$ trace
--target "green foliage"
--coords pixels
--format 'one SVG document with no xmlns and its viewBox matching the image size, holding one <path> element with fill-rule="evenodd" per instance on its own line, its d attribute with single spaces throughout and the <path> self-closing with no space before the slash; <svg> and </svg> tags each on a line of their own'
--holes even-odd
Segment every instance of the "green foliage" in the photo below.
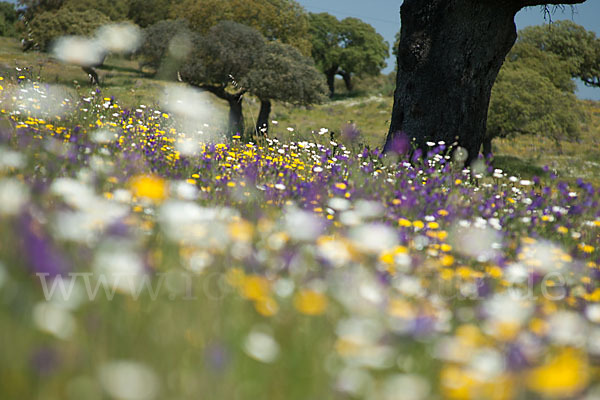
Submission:
<svg viewBox="0 0 600 400">
<path fill-rule="evenodd" d="M 572 76 L 580 79 L 587 85 L 600 87 L 600 41 L 593 32 L 587 30 L 571 21 L 565 20 L 561 20 L 548 25 L 529 27 L 522 30 L 519 34 L 519 42 L 529 44 L 543 51 L 552 53 L 557 55 L 564 61 L 570 65 Z"/>
<path fill-rule="evenodd" d="M 566 61 L 556 54 L 548 51 L 544 51 L 530 44 L 518 41 L 515 45 L 507 57 L 506 62 L 517 62 L 521 65 L 536 71 L 551 81 L 557 89 L 568 92 L 574 93 L 576 86 L 572 78 L 574 70 L 573 65 Z"/>
<path fill-rule="evenodd" d="M 176 18 L 184 18 L 188 20 L 191 28 L 196 31 L 204 33 L 221 21 L 228 20 L 249 26 L 256 29 L 268 40 L 277 40 L 295 46 L 305 55 L 310 55 L 310 43 L 308 39 L 309 24 L 307 14 L 299 4 L 293 0 L 183 0 L 171 7 L 171 17 Z"/>
<path fill-rule="evenodd" d="M 156 69 L 160 67 L 161 63 L 169 56 L 177 43 L 173 43 L 173 39 L 178 40 L 183 47 L 187 43 L 182 43 L 190 38 L 192 33 L 184 20 L 162 20 L 148 27 L 144 30 L 144 40 L 137 53 L 142 57 L 142 64 Z M 184 53 L 186 49 L 182 49 Z"/>
<path fill-rule="evenodd" d="M 241 24 L 230 21 L 223 21 L 212 27 L 205 35 L 195 34 L 192 41 L 193 45 L 190 55 L 180 71 L 182 78 L 186 81 L 199 86 L 212 86 L 222 88 L 238 86 L 238 82 L 246 80 L 249 73 L 257 66 L 265 48 L 264 38 L 257 30 Z"/>
<path fill-rule="evenodd" d="M 129 11 L 128 18 L 138 25 L 145 28 L 167 18 L 169 14 L 169 10 L 173 1 L 169 0 L 129 0 Z"/>
<path fill-rule="evenodd" d="M 394 44 L 393 45 L 392 49 L 392 53 L 397 59 L 398 55 L 398 51 L 400 40 L 401 31 L 398 31 L 395 36 Z"/>
<path fill-rule="evenodd" d="M 113 21 L 120 21 L 128 19 L 129 7 L 129 0 L 66 0 L 61 8 L 62 9 L 68 9 L 74 11 L 84 12 L 90 10 L 95 10 L 100 12 L 108 17 Z"/>
<path fill-rule="evenodd" d="M 312 48 L 312 56 L 319 68 L 324 71 L 330 68 L 330 66 L 337 63 L 341 55 L 342 49 L 339 45 L 339 35 L 340 23 L 335 16 L 326 13 L 309 13 L 310 28 L 310 32 Z"/>
<path fill-rule="evenodd" d="M 543 135 L 551 137 L 557 142 L 561 139 L 578 137 L 580 131 L 580 122 L 583 117 L 582 112 L 575 96 L 570 92 L 562 91 L 554 85 L 552 81 L 541 73 L 529 67 L 518 62 L 509 62 L 502 69 L 493 89 L 488 116 L 487 137 L 505 137 L 517 134 Z"/>
<path fill-rule="evenodd" d="M 6 36 L 13 37 L 16 35 L 16 31 L 15 24 L 17 20 L 17 13 L 14 4 L 2 1 L 0 3 L 0 36 Z"/>
<path fill-rule="evenodd" d="M 53 40 L 64 35 L 90 35 L 99 27 L 111 22 L 107 16 L 96 10 L 78 11 L 74 11 L 67 8 L 62 8 L 54 12 L 44 12 L 36 16 L 29 24 L 31 38 L 39 50 L 46 51 Z"/>
<path fill-rule="evenodd" d="M 313 60 L 304 56 L 294 47 L 277 42 L 269 42 L 265 48 L 263 54 L 259 59 L 255 68 L 250 71 L 247 77 L 241 84 L 250 87 L 251 93 L 262 99 L 278 100 L 298 105 L 305 105 L 323 102 L 326 98 L 327 87 L 323 75 L 315 68 Z"/>
<path fill-rule="evenodd" d="M 341 21 L 326 13 L 313 14 L 309 13 L 311 41 L 313 48 L 312 55 L 317 65 L 324 71 L 340 69 L 348 73 L 362 75 L 362 74 L 373 75 L 379 74 L 380 70 L 386 66 L 385 61 L 389 53 L 389 46 L 382 36 L 378 34 L 372 26 L 356 18 L 347 17 Z"/>
<path fill-rule="evenodd" d="M 31 20 L 35 16 L 43 13 L 49 11 L 56 11 L 64 4 L 65 0 L 18 0 L 18 5 L 24 10 L 23 14 L 26 20 Z"/>
</svg>

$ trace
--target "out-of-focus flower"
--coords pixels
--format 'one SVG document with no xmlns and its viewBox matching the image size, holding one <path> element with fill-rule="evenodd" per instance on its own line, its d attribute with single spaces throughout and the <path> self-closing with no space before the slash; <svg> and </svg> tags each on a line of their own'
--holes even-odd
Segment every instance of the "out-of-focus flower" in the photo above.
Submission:
<svg viewBox="0 0 600 400">
<path fill-rule="evenodd" d="M 96 32 L 96 39 L 103 48 L 108 51 L 118 53 L 130 53 L 134 51 L 139 47 L 142 37 L 140 28 L 133 24 L 125 22 L 105 25 L 99 28 Z"/>
<path fill-rule="evenodd" d="M 570 398 L 580 393 L 588 384 L 590 377 L 590 369 L 585 354 L 580 351 L 568 348 L 563 348 L 556 354 L 550 358 L 548 362 L 528 372 L 526 376 L 526 383 L 529 389 L 547 398 Z"/>
<path fill-rule="evenodd" d="M 70 339 L 75 334 L 76 328 L 76 320 L 69 311 L 64 308 L 49 302 L 42 302 L 35 305 L 33 312 L 33 319 L 36 326 L 41 330 L 64 340 Z"/>
<path fill-rule="evenodd" d="M 53 46 L 52 51 L 53 56 L 61 61 L 81 66 L 94 66 L 102 64 L 103 61 L 106 55 L 106 50 L 98 40 L 77 36 L 63 36 L 56 41 Z"/>
<path fill-rule="evenodd" d="M 13 178 L 6 179 L 0 179 L 0 216 L 9 216 L 17 214 L 27 202 L 29 199 L 29 190 L 23 183 Z"/>
<path fill-rule="evenodd" d="M 154 202 L 161 202 L 167 197 L 168 193 L 166 181 L 162 178 L 155 175 L 140 175 L 131 179 L 129 185 L 134 196 L 148 199 Z"/>
<path fill-rule="evenodd" d="M 152 400 L 158 396 L 160 386 L 158 376 L 146 365 L 136 361 L 123 360 L 107 362 L 100 366 L 98 377 L 103 389 L 113 398 L 121 400 Z"/>
<path fill-rule="evenodd" d="M 308 289 L 304 289 L 297 293 L 294 297 L 294 307 L 300 312 L 307 315 L 319 315 L 324 313 L 327 307 L 328 302 L 326 296 L 322 293 L 312 290 Z"/>
<path fill-rule="evenodd" d="M 280 351 L 280 347 L 273 337 L 269 333 L 261 331 L 260 329 L 253 329 L 247 336 L 244 342 L 244 349 L 247 355 L 263 363 L 270 363 L 276 360 Z"/>
</svg>

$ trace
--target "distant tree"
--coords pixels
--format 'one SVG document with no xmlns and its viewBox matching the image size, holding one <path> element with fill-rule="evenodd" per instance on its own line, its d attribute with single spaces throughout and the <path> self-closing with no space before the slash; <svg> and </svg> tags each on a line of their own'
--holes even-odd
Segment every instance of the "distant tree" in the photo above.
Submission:
<svg viewBox="0 0 600 400">
<path fill-rule="evenodd" d="M 9 36 L 11 37 L 16 35 L 16 31 L 15 24 L 17 21 L 17 12 L 14 4 L 4 1 L 0 1 L 0 36 Z"/>
<path fill-rule="evenodd" d="M 230 107 L 229 119 L 230 133 L 244 133 L 242 109 L 242 96 L 247 93 L 258 97 L 261 102 L 261 109 L 257 123 L 257 132 L 268 129 L 268 120 L 272 101 L 282 101 L 299 105 L 307 105 L 322 101 L 325 90 L 324 80 L 321 73 L 316 69 L 311 58 L 303 56 L 295 47 L 278 42 L 266 42 L 264 37 L 255 29 L 230 21 L 222 21 L 209 30 L 205 35 L 191 32 L 183 20 L 168 20 L 159 22 L 145 29 L 145 40 L 138 52 L 146 65 L 158 68 L 170 58 L 181 58 L 178 71 L 180 79 L 192 85 L 205 90 L 228 102 Z M 187 55 L 183 58 L 179 46 L 189 47 Z M 179 42 L 188 42 L 183 45 Z"/>
<path fill-rule="evenodd" d="M 557 89 L 567 92 L 574 93 L 576 89 L 576 85 L 572 78 L 574 72 L 576 67 L 570 62 L 551 52 L 542 50 L 528 43 L 518 41 L 507 56 L 505 63 L 518 63 L 519 66 L 527 67 L 537 72 L 551 81 Z"/>
<path fill-rule="evenodd" d="M 29 48 L 33 48 L 42 51 L 48 51 L 55 40 L 62 36 L 89 36 L 100 27 L 110 23 L 111 21 L 107 16 L 96 10 L 78 11 L 74 11 L 68 8 L 62 8 L 56 11 L 47 11 L 35 16 L 33 20 L 29 23 Z M 90 78 L 92 84 L 99 84 L 98 74 L 95 69 L 103 63 L 106 54 L 102 54 L 97 63 L 90 65 L 81 65 L 82 68 Z"/>
<path fill-rule="evenodd" d="M 491 142 L 494 137 L 506 137 L 523 134 L 549 136 L 559 146 L 561 139 L 570 138 L 576 138 L 580 133 L 580 123 L 583 118 L 583 112 L 572 90 L 562 90 L 542 71 L 533 69 L 530 64 L 519 61 L 506 63 L 501 70 L 492 91 L 487 123 L 487 130 L 483 145 L 483 154 L 489 156 L 492 152 Z"/>
<path fill-rule="evenodd" d="M 129 11 L 128 18 L 136 24 L 143 28 L 145 28 L 160 21 L 168 18 L 170 8 L 174 2 L 173 0 L 129 0 Z"/>
<path fill-rule="evenodd" d="M 169 56 L 173 56 L 172 52 L 177 50 L 178 43 L 172 42 L 175 40 L 191 40 L 192 32 L 188 27 L 185 20 L 161 20 L 144 29 L 144 39 L 137 53 L 142 59 L 141 65 L 148 66 L 157 70 L 161 65 Z M 175 57 L 184 59 L 187 54 L 178 55 L 177 53 Z M 186 45 L 183 42 L 178 44 Z"/>
<path fill-rule="evenodd" d="M 63 4 L 66 0 L 18 0 L 17 3 L 19 6 L 19 8 L 26 21 L 30 21 L 36 15 L 49 11 L 55 11 L 59 9 Z"/>
<path fill-rule="evenodd" d="M 591 86 L 600 87 L 600 39 L 597 38 L 594 32 L 588 31 L 583 27 L 568 20 L 562 20 L 546 25 L 529 27 L 522 30 L 519 34 L 518 43 L 529 44 L 541 50 L 553 53 L 557 55 L 572 66 L 572 76 L 581 79 L 586 85 Z"/>
<path fill-rule="evenodd" d="M 129 7 L 129 0 L 64 0 L 61 9 L 69 9 L 75 11 L 84 12 L 90 10 L 95 10 L 100 12 L 108 17 L 113 21 L 122 21 L 128 19 Z"/>
<path fill-rule="evenodd" d="M 35 16 L 33 20 L 29 23 L 30 37 L 34 44 L 34 48 L 43 51 L 47 51 L 52 41 L 61 36 L 70 35 L 75 35 L 88 36 L 101 26 L 112 22 L 106 15 L 96 10 L 76 11 L 66 8 L 62 8 L 56 11 L 48 11 Z"/>
<path fill-rule="evenodd" d="M 341 21 L 329 14 L 325 13 L 314 14 L 310 12 L 309 17 L 312 48 L 312 55 L 318 67 L 325 73 L 331 96 L 333 97 L 335 76 L 340 75 L 344 80 L 347 89 L 352 91 L 352 75 L 378 75 L 385 66 L 385 61 L 389 53 L 389 46 L 382 36 L 378 34 L 372 26 L 356 18 L 346 18 Z"/>
<path fill-rule="evenodd" d="M 392 47 L 392 53 L 397 59 L 398 55 L 398 49 L 400 42 L 400 37 L 401 31 L 398 31 L 395 35 L 394 43 Z"/>
<path fill-rule="evenodd" d="M 171 7 L 171 17 L 176 19 L 181 18 L 188 20 L 191 28 L 201 33 L 205 33 L 220 21 L 229 20 L 255 28 L 268 40 L 277 40 L 296 47 L 305 55 L 310 55 L 310 42 L 308 38 L 308 32 L 309 28 L 308 17 L 304 9 L 295 0 L 182 0 Z"/>
<path fill-rule="evenodd" d="M 248 74 L 246 78 L 242 81 L 242 85 L 247 86 L 252 94 L 259 98 L 261 105 L 256 126 L 257 133 L 267 132 L 269 127 L 269 117 L 273 100 L 286 102 L 295 105 L 308 105 L 323 102 L 326 98 L 327 86 L 321 72 L 316 69 L 312 59 L 304 56 L 294 47 L 277 42 L 269 42 L 264 50 L 263 56 L 259 58 L 257 64 Z"/>
<path fill-rule="evenodd" d="M 228 102 L 229 106 L 229 133 L 244 135 L 244 125 L 242 107 L 242 97 L 249 91 L 249 87 L 245 87 L 240 83 L 247 80 L 249 74 L 259 63 L 265 49 L 265 42 L 263 36 L 256 30 L 241 24 L 230 21 L 223 21 L 210 28 L 205 35 L 195 34 L 192 40 L 193 46 L 190 54 L 180 70 L 181 79 L 191 85 L 207 91 Z"/>
</svg>

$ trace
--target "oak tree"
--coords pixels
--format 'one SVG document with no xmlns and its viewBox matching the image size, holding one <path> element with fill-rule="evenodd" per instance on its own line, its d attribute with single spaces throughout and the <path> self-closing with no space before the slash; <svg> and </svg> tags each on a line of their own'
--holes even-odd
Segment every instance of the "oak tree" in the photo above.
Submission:
<svg viewBox="0 0 600 400">
<path fill-rule="evenodd" d="M 444 141 L 449 144 L 456 142 L 468 152 L 467 165 L 478 156 L 485 135 L 487 114 L 492 88 L 504 59 L 516 41 L 517 35 L 514 19 L 517 12 L 527 6 L 582 3 L 586 0 L 542 1 L 538 0 L 405 0 L 400 8 L 401 22 L 401 33 L 398 48 L 398 64 L 392 116 L 384 151 L 393 150 L 396 139 L 404 134 L 413 139 L 418 148 L 427 149 L 427 142 Z"/>
<path fill-rule="evenodd" d="M 334 84 L 336 75 L 340 75 L 343 79 L 348 90 L 352 90 L 352 78 L 353 74 L 362 75 L 378 75 L 385 66 L 385 61 L 389 53 L 389 46 L 382 36 L 378 34 L 372 26 L 356 18 L 349 17 L 340 21 L 335 17 L 327 13 L 309 13 L 310 33 L 312 48 L 312 56 L 319 68 L 325 73 L 331 97 L 335 91 Z"/>
</svg>

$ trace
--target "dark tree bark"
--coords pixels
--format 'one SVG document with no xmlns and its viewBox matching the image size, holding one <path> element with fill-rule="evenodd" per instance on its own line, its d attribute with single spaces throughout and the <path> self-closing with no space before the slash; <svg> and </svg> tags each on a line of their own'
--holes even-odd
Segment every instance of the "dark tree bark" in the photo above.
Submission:
<svg viewBox="0 0 600 400">
<path fill-rule="evenodd" d="M 333 97 L 335 93 L 335 77 L 338 71 L 338 67 L 336 66 L 325 71 L 326 76 L 327 80 L 327 86 L 328 84 L 330 94 L 328 96 Z"/>
<path fill-rule="evenodd" d="M 351 74 L 345 71 L 341 70 L 338 72 L 340 76 L 341 75 L 345 84 L 347 91 L 350 92 L 353 90 L 353 86 L 351 78 Z"/>
<path fill-rule="evenodd" d="M 485 158 L 490 158 L 493 156 L 492 151 L 492 138 L 488 136 L 485 136 L 483 140 L 482 147 L 482 151 Z"/>
<path fill-rule="evenodd" d="M 98 75 L 94 68 L 92 67 L 88 67 L 84 66 L 82 67 L 83 71 L 87 73 L 89 78 L 92 85 L 96 85 L 98 86 L 100 84 Z"/>
<path fill-rule="evenodd" d="M 437 142 L 442 140 L 449 144 L 456 142 L 468 151 L 467 165 L 477 156 L 485 135 L 487 114 L 492 87 L 504 59 L 516 40 L 515 14 L 523 7 L 547 4 L 573 4 L 582 3 L 586 0 L 545 1 L 537 0 L 405 0 L 401 7 L 401 36 L 398 48 L 398 68 L 391 123 L 385 145 L 384 152 L 394 148 L 394 141 L 398 134 L 403 133 L 414 139 L 416 146 L 426 151 L 428 141 Z"/>
<path fill-rule="evenodd" d="M 271 110 L 272 105 L 270 100 L 261 100 L 260 110 L 258 115 L 256 127 L 256 131 L 259 136 L 264 136 L 268 133 L 269 125 L 269 117 Z"/>
<path fill-rule="evenodd" d="M 229 104 L 229 132 L 233 135 L 237 134 L 243 137 L 244 135 L 244 124 L 242 108 L 242 95 L 233 95 L 227 99 Z"/>
<path fill-rule="evenodd" d="M 244 124 L 242 104 L 243 96 L 245 93 L 245 89 L 236 93 L 231 93 L 225 90 L 224 86 L 216 86 L 191 83 L 191 85 L 207 91 L 222 99 L 227 101 L 229 105 L 228 136 L 230 138 L 234 135 L 238 134 L 244 138 Z"/>
</svg>

